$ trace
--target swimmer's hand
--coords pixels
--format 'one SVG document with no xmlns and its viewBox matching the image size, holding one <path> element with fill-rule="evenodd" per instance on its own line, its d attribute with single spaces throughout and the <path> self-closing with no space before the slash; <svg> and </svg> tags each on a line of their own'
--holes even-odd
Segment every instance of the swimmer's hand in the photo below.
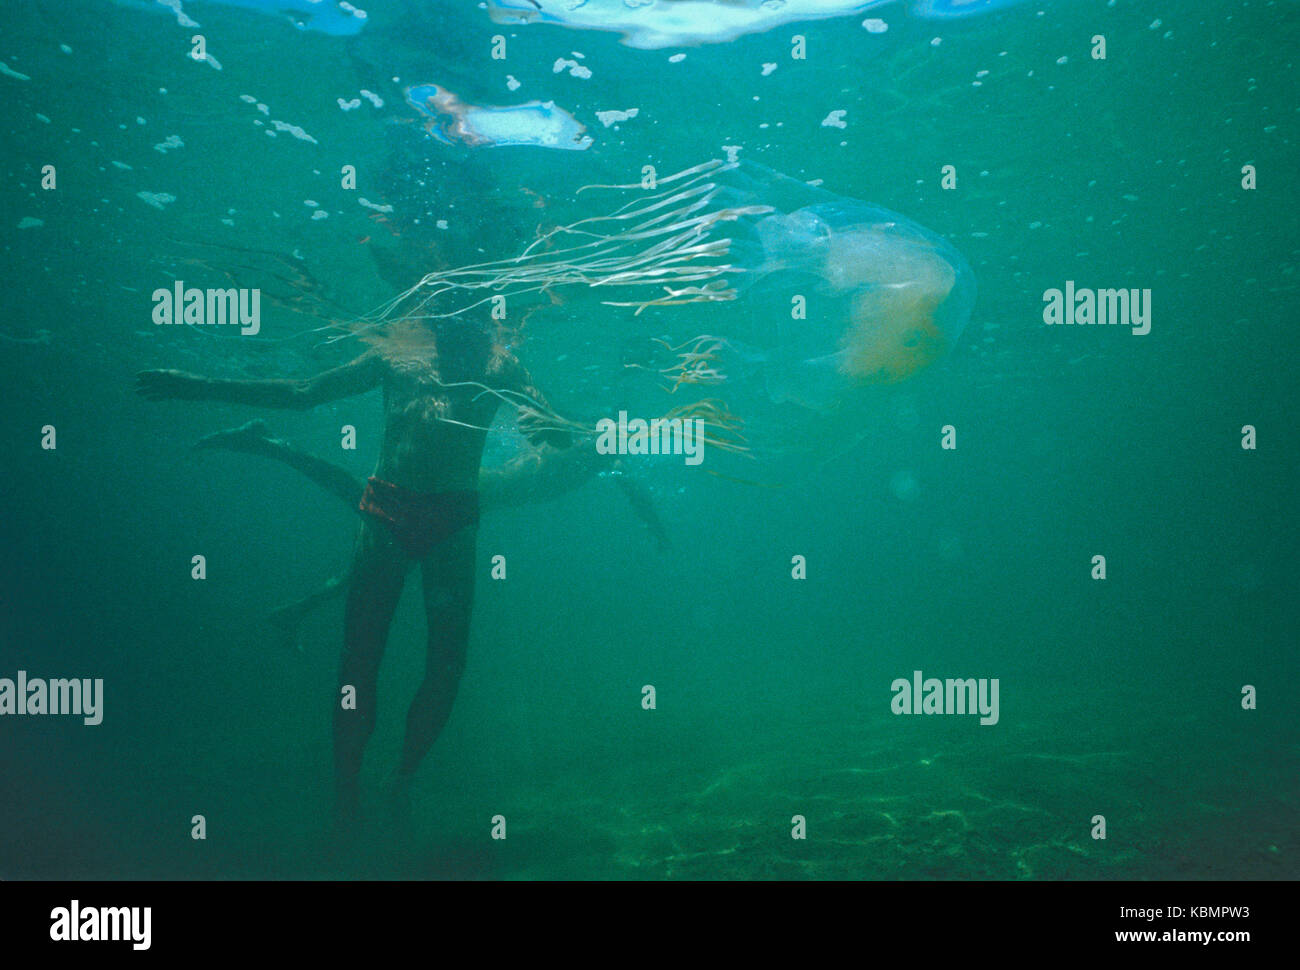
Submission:
<svg viewBox="0 0 1300 970">
<path fill-rule="evenodd" d="M 207 383 L 206 379 L 177 370 L 150 370 L 136 373 L 136 392 L 150 400 L 185 399 L 197 399 L 203 386 Z"/>
<path fill-rule="evenodd" d="M 536 445 L 547 445 L 558 450 L 563 450 L 569 448 L 573 445 L 573 437 L 569 432 L 561 430 L 547 430 L 535 433 L 530 440 Z"/>
<path fill-rule="evenodd" d="M 534 446 L 548 445 L 561 450 L 572 446 L 573 440 L 571 433 L 566 430 L 548 425 L 548 419 L 538 410 L 525 405 L 518 408 L 518 425 L 520 430 Z"/>
</svg>

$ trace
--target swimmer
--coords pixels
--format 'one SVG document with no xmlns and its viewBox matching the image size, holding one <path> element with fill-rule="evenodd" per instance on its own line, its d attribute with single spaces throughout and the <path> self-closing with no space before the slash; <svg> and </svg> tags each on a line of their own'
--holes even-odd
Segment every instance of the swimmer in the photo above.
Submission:
<svg viewBox="0 0 1300 970">
<path fill-rule="evenodd" d="M 549 407 L 517 357 L 493 342 L 484 327 L 462 319 L 431 322 L 420 345 L 370 349 L 350 363 L 306 379 L 213 379 L 175 370 L 150 370 L 137 374 L 137 391 L 150 400 L 211 401 L 302 410 L 383 387 L 385 422 L 380 457 L 357 506 L 361 516 L 348 582 L 338 697 L 355 696 L 355 710 L 335 701 L 334 724 L 336 823 L 341 835 L 352 833 L 361 821 L 360 775 L 365 748 L 376 724 L 378 673 L 392 619 L 411 565 L 420 564 L 427 624 L 426 672 L 408 711 L 404 744 L 392 784 L 395 803 L 406 801 L 415 771 L 447 722 L 465 664 L 474 591 L 480 466 L 488 429 L 503 398 L 517 408 L 519 428 L 534 445 L 567 448 L 572 434 L 548 418 Z"/>
</svg>

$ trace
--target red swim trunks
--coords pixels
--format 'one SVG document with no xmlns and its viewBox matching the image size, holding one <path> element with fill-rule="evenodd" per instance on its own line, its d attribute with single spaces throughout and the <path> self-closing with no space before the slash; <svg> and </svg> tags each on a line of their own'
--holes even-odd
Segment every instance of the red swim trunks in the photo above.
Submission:
<svg viewBox="0 0 1300 970">
<path fill-rule="evenodd" d="M 472 491 L 451 491 L 436 493 L 417 492 L 371 476 L 358 508 L 362 513 L 385 523 L 401 548 L 413 559 L 423 559 L 438 545 L 465 527 L 477 525 L 479 518 L 478 492 Z"/>
</svg>

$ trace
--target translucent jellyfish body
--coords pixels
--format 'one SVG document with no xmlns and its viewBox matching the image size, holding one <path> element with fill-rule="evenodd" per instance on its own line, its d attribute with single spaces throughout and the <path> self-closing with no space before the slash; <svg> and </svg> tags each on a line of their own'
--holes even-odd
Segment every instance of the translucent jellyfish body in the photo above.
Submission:
<svg viewBox="0 0 1300 970">
<path fill-rule="evenodd" d="M 773 212 L 754 220 L 751 233 L 737 232 L 732 253 L 746 271 L 740 290 L 747 326 L 745 356 L 762 368 L 768 394 L 775 403 L 791 402 L 819 411 L 835 410 L 856 387 L 901 382 L 942 357 L 952 346 L 969 319 L 975 295 L 974 276 L 962 256 L 943 239 L 902 216 L 874 205 L 833 195 L 749 165 L 744 172 L 782 200 Z"/>
</svg>

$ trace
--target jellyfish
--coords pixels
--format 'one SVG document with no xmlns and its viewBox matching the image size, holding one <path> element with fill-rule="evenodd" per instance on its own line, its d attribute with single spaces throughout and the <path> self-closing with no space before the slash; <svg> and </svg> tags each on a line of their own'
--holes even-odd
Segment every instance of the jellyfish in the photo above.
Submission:
<svg viewBox="0 0 1300 970">
<path fill-rule="evenodd" d="M 593 296 L 602 304 L 690 324 L 698 335 L 679 344 L 658 340 L 669 359 L 667 366 L 652 368 L 669 394 L 696 389 L 708 395 L 703 401 L 677 403 L 676 413 L 707 414 L 721 438 L 739 434 L 734 407 L 757 402 L 825 414 L 840 410 L 871 386 L 902 382 L 940 359 L 957 339 L 970 315 L 975 293 L 974 277 L 962 256 L 945 240 L 894 212 L 814 187 L 749 162 L 713 160 L 667 177 L 647 176 L 643 183 L 586 186 L 578 192 L 583 199 L 613 194 L 622 204 L 544 232 L 513 258 L 432 272 L 367 317 L 350 322 L 343 335 L 380 343 L 400 333 L 409 342 L 419 323 L 533 303 L 524 320 L 563 294 Z"/>
<path fill-rule="evenodd" d="M 738 336 L 735 344 L 750 363 L 758 363 L 768 396 L 775 403 L 793 403 L 821 413 L 837 410 L 861 388 L 904 381 L 941 358 L 954 344 L 969 319 L 975 295 L 974 276 L 961 254 L 942 238 L 902 216 L 881 207 L 815 188 L 753 165 L 740 167 L 745 192 L 757 190 L 773 201 L 773 210 L 753 220 L 749 230 L 733 232 L 732 258 L 745 268 L 739 288 L 747 312 L 736 327 L 751 343 Z"/>
</svg>

